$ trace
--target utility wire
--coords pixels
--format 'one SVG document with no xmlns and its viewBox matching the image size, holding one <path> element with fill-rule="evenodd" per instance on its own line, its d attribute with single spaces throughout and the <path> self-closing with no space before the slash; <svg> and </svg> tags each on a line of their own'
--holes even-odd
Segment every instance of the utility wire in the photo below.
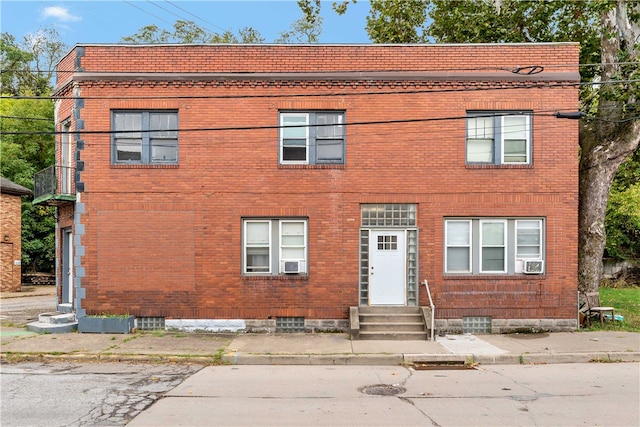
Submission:
<svg viewBox="0 0 640 427">
<path fill-rule="evenodd" d="M 511 71 L 519 68 L 523 69 L 526 68 L 541 67 L 545 69 L 550 68 L 587 67 L 607 65 L 640 65 L 640 61 L 634 62 L 619 62 L 588 64 L 557 64 L 535 65 L 516 67 L 491 67 L 453 68 L 414 69 L 402 70 L 404 72 L 442 72 L 465 71 Z M 351 72 L 356 73 L 379 72 L 388 72 L 399 71 L 396 69 L 369 69 L 356 71 L 350 70 L 333 70 L 330 72 L 341 73 Z M 38 73 L 46 73 L 55 72 L 80 74 L 84 72 L 93 72 L 91 71 L 59 70 L 54 69 L 52 70 L 28 70 L 29 72 Z M 146 74 L 157 73 L 164 73 L 160 71 L 147 71 Z M 5 69 L 0 72 L 9 72 L 13 70 Z M 136 45 L 121 45 L 124 47 L 130 47 Z M 180 46 L 182 44 L 174 43 L 175 46 Z M 116 42 L 112 45 L 118 45 Z M 217 44 L 210 44 L 214 46 Z M 148 47 L 150 45 L 144 45 Z"/>
<path fill-rule="evenodd" d="M 540 89 L 566 87 L 577 87 L 598 85 L 630 83 L 639 83 L 640 79 L 626 80 L 595 82 L 563 82 L 557 83 L 541 82 L 534 84 L 513 84 L 507 87 L 474 87 L 460 88 L 403 90 L 402 88 L 390 91 L 367 91 L 320 93 L 295 93 L 291 94 L 281 93 L 250 95 L 159 95 L 137 96 L 64 96 L 60 95 L 42 96 L 2 95 L 0 99 L 61 100 L 67 99 L 102 100 L 108 100 L 112 99 L 121 100 L 180 99 L 244 99 L 277 98 L 318 97 L 349 96 L 378 95 L 386 95 L 393 94 L 398 95 L 434 93 L 511 90 L 524 89 Z"/>
<path fill-rule="evenodd" d="M 540 113 L 523 113 L 523 111 L 499 114 L 493 113 L 484 115 L 441 117 L 422 118 L 387 120 L 348 122 L 337 124 L 316 124 L 283 126 L 281 125 L 251 126 L 213 127 L 186 128 L 168 129 L 148 129 L 126 130 L 93 130 L 51 131 L 27 132 L 4 132 L 5 135 L 54 135 L 67 134 L 71 133 L 81 135 L 100 135 L 123 134 L 135 134 L 159 132 L 178 132 L 182 133 L 193 132 L 211 132 L 234 131 L 261 130 L 280 130 L 286 128 L 310 128 L 344 126 L 347 127 L 356 126 L 391 124 L 419 123 L 443 121 L 466 120 L 470 118 L 485 117 L 510 116 L 522 115 L 526 114 L 538 116 L 548 116 L 552 117 L 556 115 L 550 112 Z"/>
<path fill-rule="evenodd" d="M 195 15 L 187 10 L 168 0 L 165 0 L 165 2 L 195 18 L 222 31 L 226 31 L 225 29 L 206 20 L 196 15 Z"/>
<path fill-rule="evenodd" d="M 123 1 L 123 2 L 143 12 L 144 13 L 149 15 L 153 17 L 171 25 L 172 23 L 164 19 L 145 10 L 137 6 L 131 2 L 124 0 Z"/>
</svg>

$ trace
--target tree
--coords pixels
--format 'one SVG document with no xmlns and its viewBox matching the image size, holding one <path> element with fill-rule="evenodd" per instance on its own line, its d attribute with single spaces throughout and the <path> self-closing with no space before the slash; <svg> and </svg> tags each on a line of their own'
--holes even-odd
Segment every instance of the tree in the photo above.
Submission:
<svg viewBox="0 0 640 427">
<path fill-rule="evenodd" d="M 52 100 L 47 97 L 51 92 L 51 78 L 53 74 L 53 65 L 60 59 L 66 48 L 59 39 L 57 32 L 47 29 L 26 36 L 23 43 L 18 44 L 12 35 L 5 33 L 1 34 L 0 57 L 2 64 L 2 91 L 3 97 L 0 101 L 0 154 L 2 161 L 0 165 L 0 173 L 7 178 L 25 187 L 33 189 L 34 173 L 54 164 L 55 139 L 50 133 L 54 128 L 54 105 Z M 55 208 L 33 205 L 30 197 L 22 197 L 22 262 L 23 270 L 52 272 L 54 267 L 55 245 Z M 45 99 L 20 99 L 21 96 L 45 96 Z M 29 132 L 30 134 L 11 134 L 14 132 Z"/>
<path fill-rule="evenodd" d="M 636 102 L 640 94 L 640 85 L 636 83 L 640 76 L 638 61 L 640 57 L 640 3 L 617 0 L 613 4 L 609 2 L 602 4 L 594 3 L 594 8 L 600 13 L 601 31 L 601 60 L 600 81 L 605 82 L 619 81 L 628 83 L 598 85 L 596 96 L 590 98 L 587 106 L 593 113 L 593 119 L 584 122 L 580 132 L 581 157 L 580 162 L 579 232 L 579 253 L 578 288 L 583 292 L 598 290 L 603 270 L 602 259 L 606 243 L 605 216 L 612 183 L 621 164 L 638 149 L 640 142 L 640 121 Z"/>
<path fill-rule="evenodd" d="M 638 148 L 633 155 L 622 164 L 617 173 L 613 183 L 607 208 L 607 214 L 605 222 L 607 240 L 605 252 L 606 256 L 616 259 L 640 261 L 640 148 Z"/>
<path fill-rule="evenodd" d="M 371 0 L 371 10 L 367 22 L 367 30 L 374 43 L 409 43 L 421 41 L 418 30 L 422 30 L 429 17 L 432 21 L 426 28 L 426 35 L 438 42 L 452 43 L 581 41 L 581 76 L 584 83 L 605 83 L 588 85 L 581 92 L 582 109 L 590 114 L 581 123 L 580 138 L 581 158 L 580 156 L 578 287 L 581 292 L 597 291 L 602 274 L 602 259 L 606 243 L 605 222 L 606 208 L 612 183 L 620 164 L 636 150 L 640 141 L 640 121 L 638 117 L 639 78 L 640 4 L 637 0 L 593 0 L 576 2 L 572 0 L 540 1 L 498 0 L 451 1 L 447 0 L 429 0 L 410 2 L 412 9 L 398 0 Z M 333 6 L 339 14 L 345 12 L 348 2 Z M 412 25 L 416 31 L 408 31 L 406 27 Z"/>
<path fill-rule="evenodd" d="M 274 41 L 277 43 L 317 43 L 322 32 L 322 26 L 323 20 L 320 15 L 321 7 L 320 0 L 298 0 L 297 3 L 302 12 L 303 16 L 292 23 L 290 31 L 281 32 L 279 38 Z"/>
<path fill-rule="evenodd" d="M 120 41 L 137 44 L 188 43 L 262 43 L 264 40 L 258 31 L 250 27 L 245 27 L 239 31 L 237 36 L 229 30 L 219 33 L 210 32 L 204 29 L 192 21 L 177 20 L 173 26 L 173 33 L 165 29 L 161 29 L 156 25 L 150 25 L 140 28 L 134 35 L 122 37 Z"/>
<path fill-rule="evenodd" d="M 42 134 L 42 132 L 51 132 L 54 127 L 54 110 L 51 100 L 15 99 L 4 99 L 0 101 L 0 113 L 3 117 L 0 123 L 1 140 L 0 155 L 2 159 L 0 171 L 3 176 L 29 189 L 33 189 L 33 177 L 36 172 L 54 163 L 54 136 Z M 43 206 L 34 206 L 31 202 L 32 196 L 24 196 L 22 200 L 22 261 L 23 271 L 37 271 L 52 272 L 55 253 L 55 208 Z M 34 132 L 29 135 L 11 135 L 10 132 Z"/>
</svg>

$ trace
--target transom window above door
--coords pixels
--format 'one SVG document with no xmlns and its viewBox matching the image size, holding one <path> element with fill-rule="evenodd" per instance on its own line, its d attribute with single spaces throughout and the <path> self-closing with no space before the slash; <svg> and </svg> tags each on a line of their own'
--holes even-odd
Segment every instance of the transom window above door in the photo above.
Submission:
<svg viewBox="0 0 640 427">
<path fill-rule="evenodd" d="M 345 154 L 345 112 L 280 112 L 280 128 L 279 159 L 281 164 L 344 164 Z"/>
<path fill-rule="evenodd" d="M 476 112 L 468 112 L 466 135 L 466 164 L 492 164 L 499 165 L 522 164 L 531 164 L 531 148 L 532 144 L 531 113 L 515 112 Z"/>
</svg>

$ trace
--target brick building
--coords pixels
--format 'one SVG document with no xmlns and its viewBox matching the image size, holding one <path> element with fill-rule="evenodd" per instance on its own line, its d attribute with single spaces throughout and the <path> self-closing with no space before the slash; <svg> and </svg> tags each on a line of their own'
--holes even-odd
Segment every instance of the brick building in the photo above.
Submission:
<svg viewBox="0 0 640 427">
<path fill-rule="evenodd" d="M 0 213 L 1 221 L 0 244 L 1 251 L 0 254 L 1 263 L 0 272 L 0 290 L 3 292 L 16 292 L 21 290 L 21 216 L 22 212 L 21 207 L 21 196 L 31 194 L 30 190 L 3 177 L 0 177 Z"/>
<path fill-rule="evenodd" d="M 459 331 L 475 327 L 497 333 L 524 327 L 567 331 L 576 328 L 577 264 L 578 122 L 556 118 L 556 113 L 578 111 L 578 44 L 566 44 L 388 45 L 78 45 L 58 64 L 56 98 L 59 136 L 56 167 L 44 174 L 58 184 L 36 195 L 36 201 L 58 205 L 58 248 L 59 305 L 80 315 L 109 312 L 134 314 L 141 322 L 164 322 L 167 327 L 219 330 L 271 330 L 276 328 L 347 329 L 350 307 L 430 305 L 425 278 L 434 301 L 436 330 Z"/>
</svg>

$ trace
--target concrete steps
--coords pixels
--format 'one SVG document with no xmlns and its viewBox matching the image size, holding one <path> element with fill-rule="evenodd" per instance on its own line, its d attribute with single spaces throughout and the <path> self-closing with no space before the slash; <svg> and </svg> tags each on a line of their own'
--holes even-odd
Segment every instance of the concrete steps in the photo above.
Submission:
<svg viewBox="0 0 640 427">
<path fill-rule="evenodd" d="M 362 340 L 428 340 L 428 333 L 421 307 L 372 306 L 366 307 L 351 307 L 351 320 L 352 338 Z"/>
<path fill-rule="evenodd" d="M 76 331 L 78 323 L 74 313 L 56 312 L 51 312 L 47 313 L 43 313 L 38 315 L 38 321 L 27 324 L 27 330 L 38 333 L 67 333 Z"/>
</svg>

